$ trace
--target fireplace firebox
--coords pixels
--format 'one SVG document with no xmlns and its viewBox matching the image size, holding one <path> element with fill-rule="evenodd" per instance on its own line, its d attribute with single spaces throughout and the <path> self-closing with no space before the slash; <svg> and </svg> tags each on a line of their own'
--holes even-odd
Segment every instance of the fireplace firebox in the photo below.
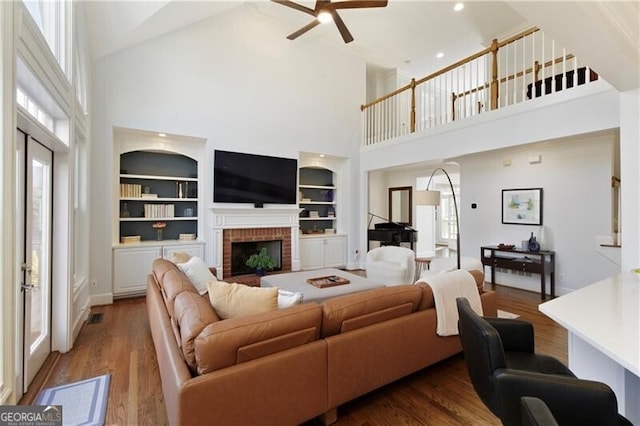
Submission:
<svg viewBox="0 0 640 426">
<path fill-rule="evenodd" d="M 223 230 L 222 249 L 222 267 L 224 280 L 233 280 L 233 277 L 243 275 L 254 274 L 254 271 L 245 265 L 247 257 L 266 246 L 270 255 L 275 259 L 277 271 L 286 272 L 291 271 L 291 227 L 274 227 L 272 228 L 232 228 Z M 240 243 L 250 243 L 246 249 L 248 254 L 238 256 L 232 247 Z M 232 270 L 232 263 L 235 264 Z"/>
<path fill-rule="evenodd" d="M 252 273 L 253 269 L 247 266 L 246 262 L 252 254 L 257 253 L 263 248 L 266 248 L 269 255 L 273 258 L 276 265 L 273 270 L 278 271 L 282 270 L 282 240 L 274 240 L 270 241 L 263 241 L 231 242 L 231 272 L 232 276 L 247 274 Z"/>
</svg>

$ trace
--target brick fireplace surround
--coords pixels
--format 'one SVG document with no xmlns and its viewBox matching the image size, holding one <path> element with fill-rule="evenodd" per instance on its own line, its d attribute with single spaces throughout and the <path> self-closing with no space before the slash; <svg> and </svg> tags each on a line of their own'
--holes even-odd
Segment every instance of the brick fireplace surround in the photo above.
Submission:
<svg viewBox="0 0 640 426">
<path fill-rule="evenodd" d="M 282 272 L 291 271 L 292 266 L 291 257 L 291 227 L 277 227 L 275 228 L 249 228 L 245 229 L 241 228 L 223 230 L 222 257 L 223 277 L 231 277 L 231 244 L 239 242 L 253 242 L 282 240 Z"/>
</svg>

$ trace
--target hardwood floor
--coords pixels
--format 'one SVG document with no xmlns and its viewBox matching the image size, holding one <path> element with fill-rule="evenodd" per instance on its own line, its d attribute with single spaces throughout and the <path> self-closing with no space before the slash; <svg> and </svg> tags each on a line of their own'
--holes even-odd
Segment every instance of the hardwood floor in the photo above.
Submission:
<svg viewBox="0 0 640 426">
<path fill-rule="evenodd" d="M 102 322 L 84 325 L 72 350 L 59 356 L 50 374 L 43 372 L 43 387 L 59 385 L 107 373 L 111 374 L 106 425 L 160 425 L 167 424 L 160 379 L 148 322 L 144 297 L 117 301 L 112 305 L 93 307 L 92 314 L 103 313 Z M 498 419 L 483 405 L 470 384 L 463 355 L 460 354 L 395 382 L 339 407 L 337 426 L 407 425 L 500 425 Z M 534 324 L 536 336 L 536 350 L 556 357 L 565 362 L 567 357 L 567 332 L 538 311 L 539 294 L 496 285 L 499 309 L 517 314 Z M 27 404 L 34 400 L 38 389 L 32 389 L 20 403 Z M 311 421 L 308 425 L 320 423 Z"/>
</svg>

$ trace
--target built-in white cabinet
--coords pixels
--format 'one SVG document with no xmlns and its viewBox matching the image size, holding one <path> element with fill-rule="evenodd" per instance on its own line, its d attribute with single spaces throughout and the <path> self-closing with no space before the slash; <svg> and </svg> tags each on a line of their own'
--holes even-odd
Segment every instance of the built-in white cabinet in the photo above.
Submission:
<svg viewBox="0 0 640 426">
<path fill-rule="evenodd" d="M 204 249 L 202 215 L 202 196 L 199 184 L 204 169 L 200 159 L 204 157 L 205 139 L 122 128 L 114 128 L 114 173 L 113 242 L 112 275 L 113 297 L 125 297 L 145 294 L 147 276 L 151 271 L 153 261 L 159 257 L 171 258 L 171 254 L 177 251 L 204 258 Z"/>
<path fill-rule="evenodd" d="M 325 268 L 338 268 L 345 267 L 347 262 L 347 239 L 346 235 L 334 235 L 330 236 L 327 235 L 323 236 L 301 236 L 299 243 L 299 252 L 301 269 L 305 270 Z"/>
<path fill-rule="evenodd" d="M 150 272 L 154 260 L 161 257 L 171 260 L 171 255 L 175 252 L 185 252 L 192 256 L 204 257 L 204 242 L 181 242 L 179 244 L 168 242 L 149 243 L 145 243 L 128 246 L 122 245 L 113 249 L 113 257 L 114 297 L 118 298 L 123 297 L 135 296 L 144 294 L 146 290 L 147 276 Z"/>
</svg>

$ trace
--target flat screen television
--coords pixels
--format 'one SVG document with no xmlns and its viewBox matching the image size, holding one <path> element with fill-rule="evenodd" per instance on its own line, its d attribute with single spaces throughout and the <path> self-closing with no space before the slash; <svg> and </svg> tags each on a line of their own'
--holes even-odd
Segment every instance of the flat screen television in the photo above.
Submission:
<svg viewBox="0 0 640 426">
<path fill-rule="evenodd" d="M 297 178 L 298 172 L 297 159 L 275 157 L 218 150 L 214 150 L 214 203 L 251 203 L 260 208 L 265 204 L 297 204 Z"/>
</svg>

